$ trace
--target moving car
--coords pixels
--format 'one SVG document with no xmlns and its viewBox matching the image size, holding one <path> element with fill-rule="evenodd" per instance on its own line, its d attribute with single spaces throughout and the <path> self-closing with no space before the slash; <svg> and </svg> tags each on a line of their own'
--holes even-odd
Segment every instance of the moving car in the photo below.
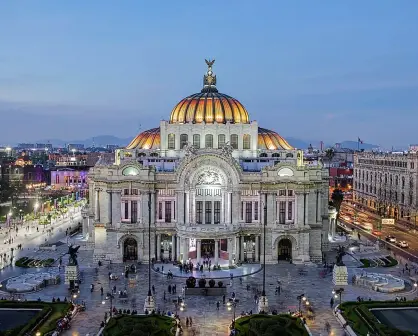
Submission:
<svg viewBox="0 0 418 336">
<path fill-rule="evenodd" d="M 391 235 L 385 237 L 385 239 L 386 241 L 392 243 L 396 243 L 396 238 L 393 236 L 389 236 Z"/>
<path fill-rule="evenodd" d="M 397 244 L 398 247 L 404 248 L 408 248 L 409 246 L 407 242 L 405 241 L 399 241 Z"/>
</svg>

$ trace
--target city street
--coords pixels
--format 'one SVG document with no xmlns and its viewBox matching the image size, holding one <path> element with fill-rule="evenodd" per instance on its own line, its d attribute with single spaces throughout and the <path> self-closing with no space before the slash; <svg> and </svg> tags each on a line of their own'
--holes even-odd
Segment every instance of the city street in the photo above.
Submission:
<svg viewBox="0 0 418 336">
<path fill-rule="evenodd" d="M 395 252 L 418 263 L 418 233 L 414 233 L 413 230 L 408 230 L 404 225 L 383 225 L 381 228 L 381 235 L 376 235 L 376 231 L 377 222 L 381 217 L 363 209 L 360 209 L 346 202 L 343 202 L 340 213 L 340 221 L 345 224 L 351 227 L 356 227 L 363 230 L 362 234 L 364 234 L 370 239 L 375 241 L 380 238 L 382 242 L 384 242 L 386 246 Z M 386 242 L 385 237 L 390 235 L 395 237 L 397 241 L 406 241 L 410 248 L 401 248 L 392 243 Z M 354 221 L 356 225 L 353 225 Z"/>
<path fill-rule="evenodd" d="M 6 258 L 0 262 L 0 269 L 10 264 L 10 256 L 11 250 L 13 247 L 14 262 L 28 253 L 28 250 L 38 249 L 39 246 L 47 242 L 55 242 L 65 237 L 67 228 L 74 228 L 82 220 L 81 215 L 81 208 L 73 208 L 71 207 L 69 212 L 61 218 L 55 220 L 50 224 L 44 225 L 40 225 L 35 222 L 27 223 L 16 225 L 18 229 L 17 234 L 15 228 L 12 228 L 9 233 L 9 228 L 1 228 L 0 238 L 3 242 L 13 237 L 13 243 L 1 244 L 0 255 L 6 254 Z M 20 243 L 22 245 L 22 249 L 16 249 Z M 25 228 L 29 225 L 29 231 Z M 36 230 L 37 227 L 39 231 Z"/>
</svg>

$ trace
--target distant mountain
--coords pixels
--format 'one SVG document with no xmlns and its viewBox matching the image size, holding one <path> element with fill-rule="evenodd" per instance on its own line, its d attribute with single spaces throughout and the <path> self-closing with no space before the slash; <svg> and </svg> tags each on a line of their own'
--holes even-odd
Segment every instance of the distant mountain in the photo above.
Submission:
<svg viewBox="0 0 418 336">
<path fill-rule="evenodd" d="M 379 145 L 370 144 L 366 143 L 360 143 L 360 144 L 356 141 L 342 141 L 344 142 L 340 142 L 341 148 L 346 148 L 355 150 L 360 149 L 368 150 L 375 149 L 379 148 Z"/>
<path fill-rule="evenodd" d="M 56 139 L 42 140 L 36 141 L 36 143 L 51 143 L 55 147 L 63 147 L 68 144 L 84 144 L 85 148 L 93 146 L 98 147 L 103 147 L 107 145 L 117 145 L 123 147 L 128 145 L 133 138 L 134 137 L 124 138 L 120 138 L 110 135 L 102 135 L 93 137 L 83 140 L 73 140 L 65 141 L 60 139 Z"/>
<path fill-rule="evenodd" d="M 299 149 L 306 149 L 309 147 L 310 143 L 311 142 L 306 142 L 306 141 L 291 137 L 285 137 L 286 141 L 292 146 Z M 313 142 L 316 143 L 316 142 L 317 141 Z"/>
</svg>

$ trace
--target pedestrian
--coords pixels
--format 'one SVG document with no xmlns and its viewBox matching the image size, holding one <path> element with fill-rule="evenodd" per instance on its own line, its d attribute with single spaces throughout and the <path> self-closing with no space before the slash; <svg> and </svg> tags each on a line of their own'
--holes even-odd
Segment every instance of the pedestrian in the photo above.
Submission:
<svg viewBox="0 0 418 336">
<path fill-rule="evenodd" d="M 217 307 L 218 312 L 219 311 L 220 303 L 221 302 L 217 301 L 216 305 Z"/>
<path fill-rule="evenodd" d="M 161 268 L 162 272 L 163 274 L 164 272 L 164 266 L 163 264 Z"/>
<path fill-rule="evenodd" d="M 104 291 L 103 287 L 100 288 L 101 294 L 103 297 L 103 291 Z"/>
<path fill-rule="evenodd" d="M 225 303 L 225 299 L 226 301 L 225 293 L 222 298 L 223 302 L 224 305 Z"/>
<path fill-rule="evenodd" d="M 335 298 L 331 297 L 330 302 L 330 308 L 332 308 L 334 304 L 334 299 Z"/>
<path fill-rule="evenodd" d="M 168 286 L 168 293 L 171 294 L 172 288 L 170 284 Z"/>
<path fill-rule="evenodd" d="M 192 326 L 192 317 L 189 317 L 189 322 L 191 328 Z"/>
<path fill-rule="evenodd" d="M 186 327 L 189 327 L 189 320 L 187 316 L 186 319 Z"/>
<path fill-rule="evenodd" d="M 166 300 L 166 293 L 164 290 L 163 295 L 163 299 L 165 303 Z"/>
</svg>

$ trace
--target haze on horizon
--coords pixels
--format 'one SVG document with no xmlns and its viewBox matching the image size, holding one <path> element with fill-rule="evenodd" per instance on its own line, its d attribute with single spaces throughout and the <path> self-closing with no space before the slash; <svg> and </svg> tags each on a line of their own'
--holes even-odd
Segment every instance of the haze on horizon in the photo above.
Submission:
<svg viewBox="0 0 418 336">
<path fill-rule="evenodd" d="M 214 72 L 217 76 L 219 91 L 239 99 L 249 111 L 250 118 L 282 135 L 308 140 L 322 140 L 327 143 L 361 138 L 366 142 L 383 146 L 402 145 L 418 142 L 415 129 L 418 119 L 418 47 L 415 41 L 418 28 L 418 2 L 412 0 L 398 1 L 378 0 L 345 2 L 326 0 L 316 3 L 305 1 L 214 1 L 203 3 L 194 1 L 158 2 L 94 0 L 87 2 L 76 0 L 69 2 L 47 0 L 22 3 L 8 0 L 0 3 L 0 143 L 30 142 L 42 139 L 82 139 L 102 134 L 111 134 L 122 138 L 133 136 L 142 130 L 158 126 L 161 119 L 168 119 L 172 109 L 181 98 L 201 90 L 203 74 L 206 70 L 205 58 L 215 58 Z"/>
</svg>

